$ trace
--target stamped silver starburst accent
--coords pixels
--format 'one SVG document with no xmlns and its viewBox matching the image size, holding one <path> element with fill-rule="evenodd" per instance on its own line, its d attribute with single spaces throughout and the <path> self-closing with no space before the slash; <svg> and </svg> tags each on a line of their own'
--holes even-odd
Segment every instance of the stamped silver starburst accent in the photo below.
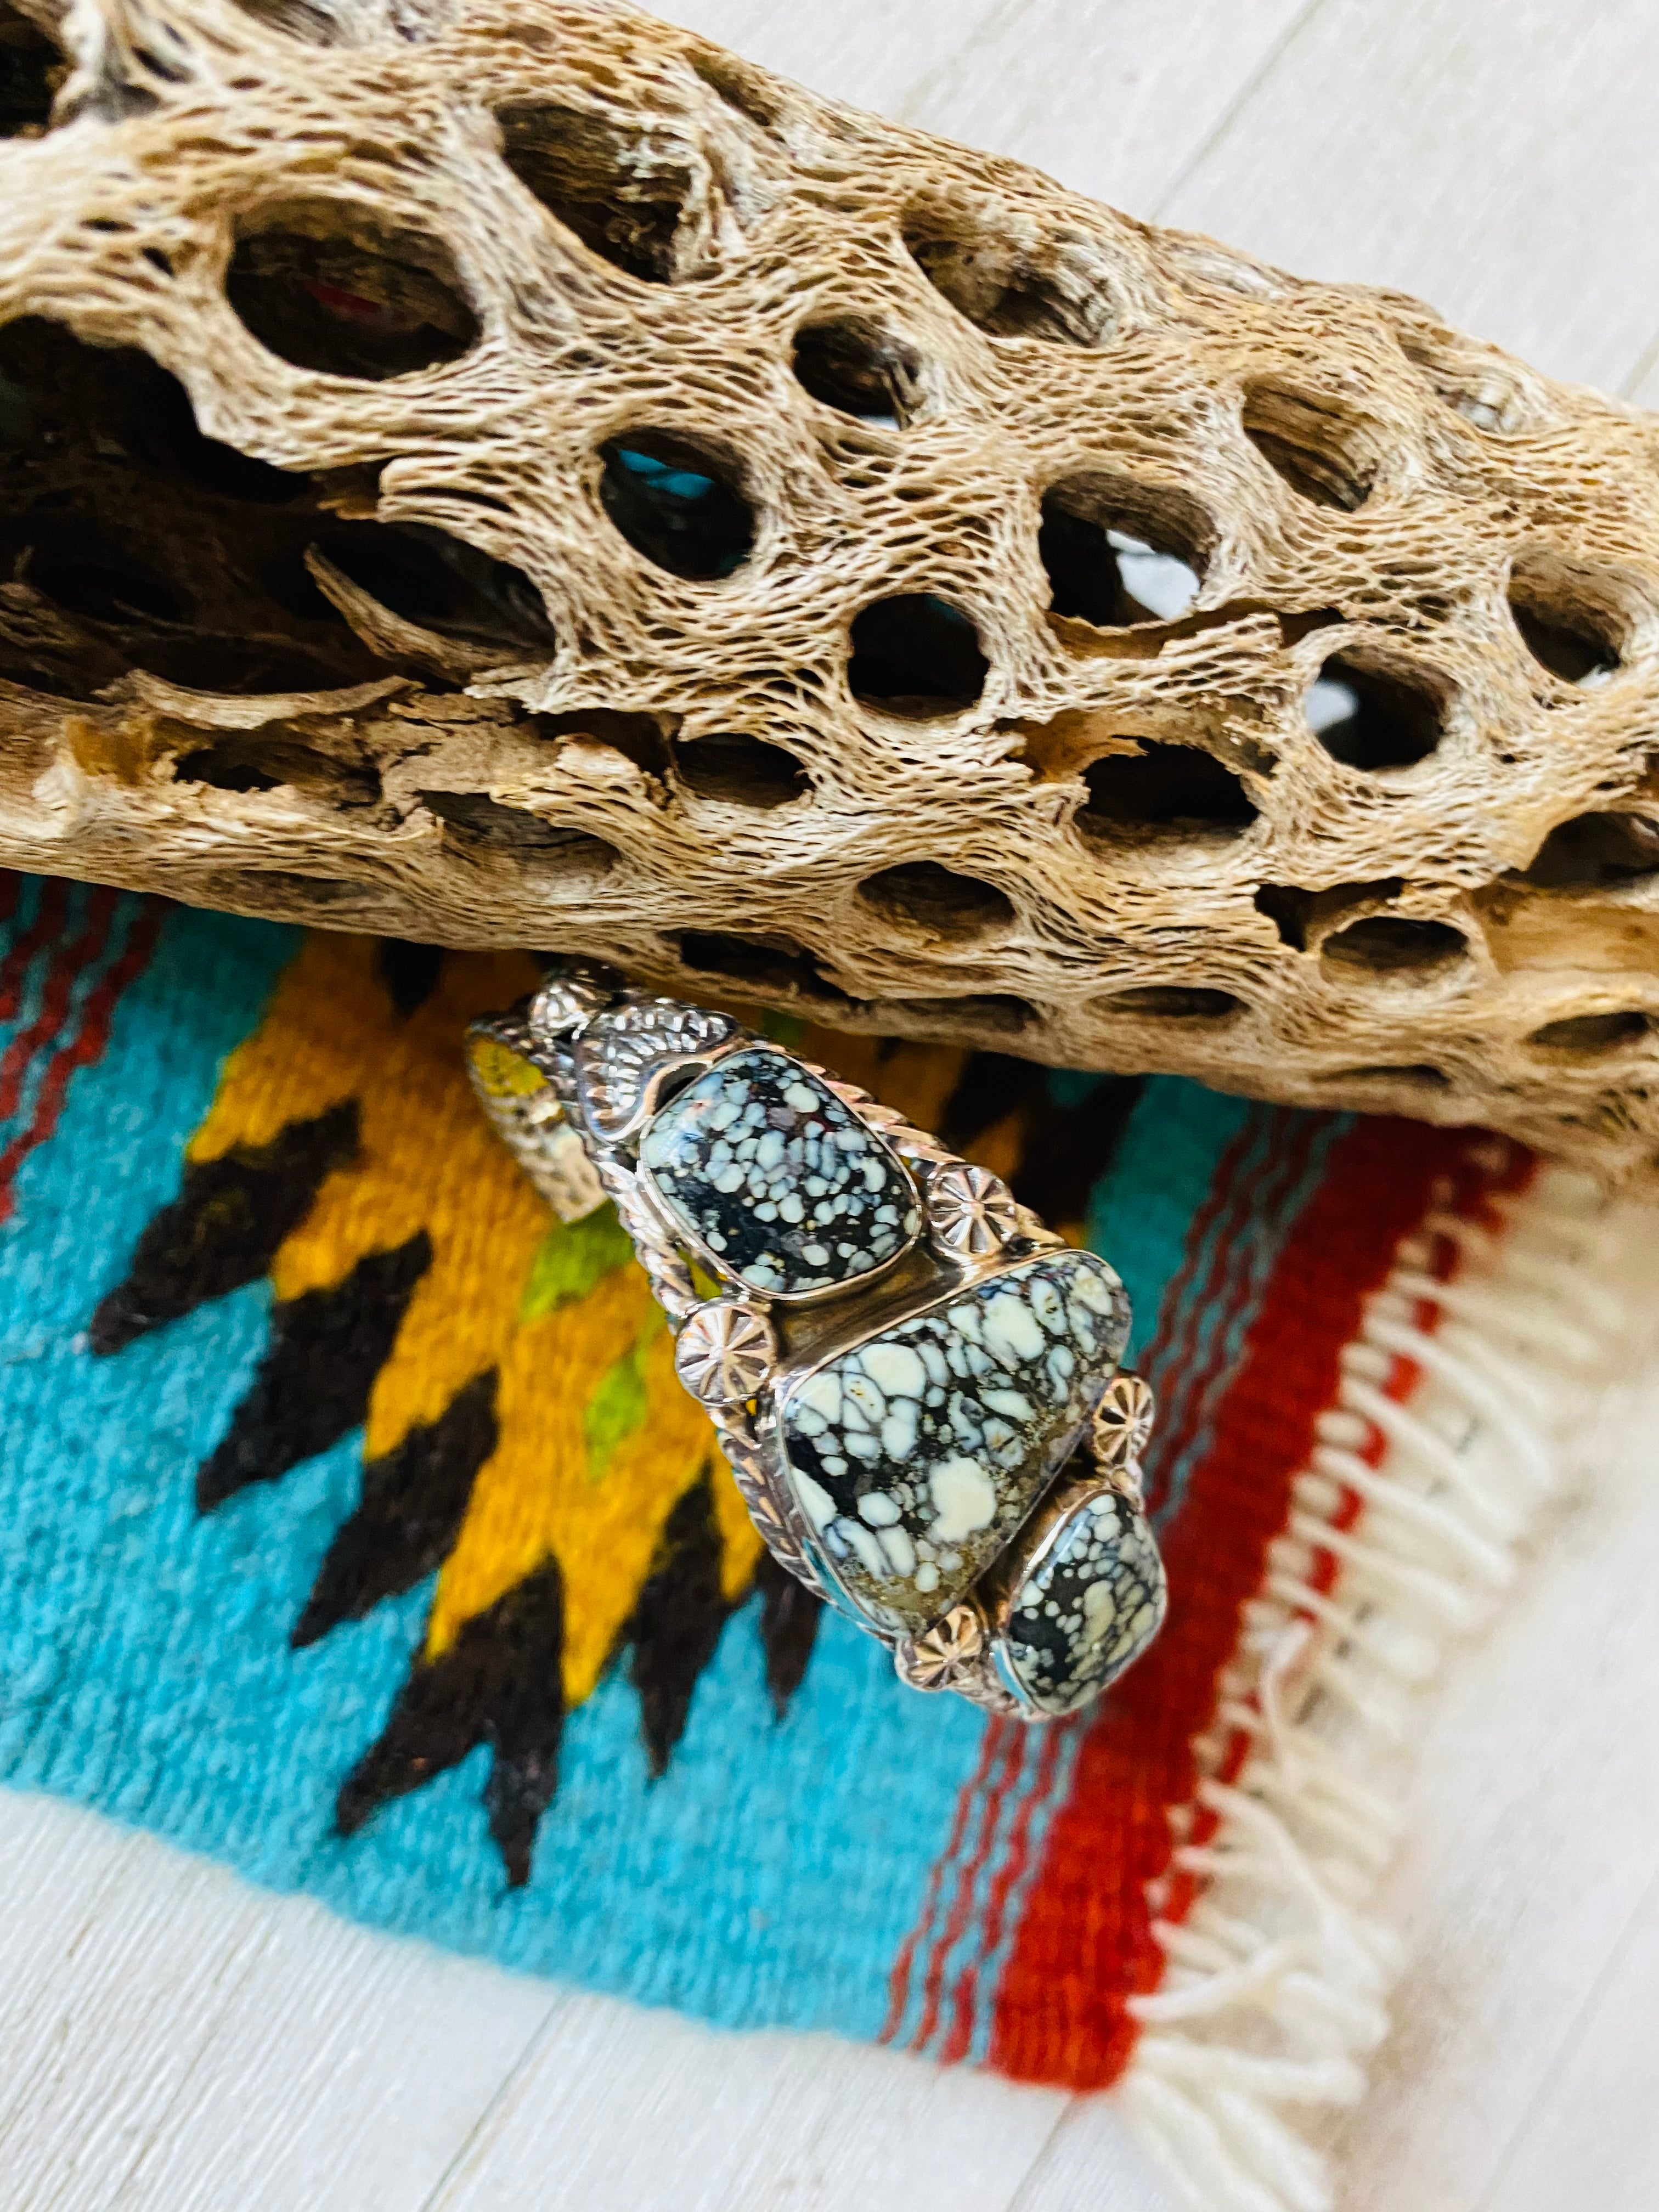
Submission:
<svg viewBox="0 0 1659 2212">
<path fill-rule="evenodd" d="M 927 1184 L 927 1207 L 930 1229 L 936 1240 L 959 1258 L 981 1258 L 999 1249 L 1019 1229 L 1019 1209 L 1006 1183 L 985 1169 L 969 1163 L 956 1162 L 935 1170 Z"/>
<path fill-rule="evenodd" d="M 1123 1369 L 1112 1379 L 1094 1415 L 1091 1442 L 1095 1462 L 1117 1489 L 1138 1502 L 1139 1498 L 1139 1462 L 1152 1428 L 1156 1411 L 1154 1393 L 1142 1376 Z"/>
<path fill-rule="evenodd" d="M 680 1379 L 690 1394 L 708 1406 L 730 1405 L 751 1399 L 768 1385 L 778 1356 L 775 1334 L 763 1311 L 736 1300 L 714 1300 L 695 1310 L 683 1325 L 676 1345 L 675 1363 Z"/>
<path fill-rule="evenodd" d="M 986 1644 L 986 1629 L 981 1615 L 973 1603 L 959 1602 L 920 1636 L 900 1639 L 894 1650 L 895 1668 L 900 1678 L 915 1689 L 931 1692 L 960 1686 L 964 1678 L 978 1675 Z"/>
</svg>

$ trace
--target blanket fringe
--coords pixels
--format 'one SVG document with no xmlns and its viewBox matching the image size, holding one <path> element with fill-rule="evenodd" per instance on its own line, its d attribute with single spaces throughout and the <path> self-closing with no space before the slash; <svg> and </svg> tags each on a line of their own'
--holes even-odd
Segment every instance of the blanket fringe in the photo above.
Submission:
<svg viewBox="0 0 1659 2212">
<path fill-rule="evenodd" d="M 1604 1276 L 1620 1222 L 1586 1177 L 1546 1168 L 1523 1193 L 1497 1201 L 1495 1224 L 1437 1212 L 1404 1245 L 1345 1356 L 1338 1401 L 1322 1416 L 1310 1462 L 1293 1487 L 1293 1507 L 1197 1753 L 1200 1781 L 1181 1819 L 1157 1929 L 1167 1961 L 1161 1986 L 1133 2004 L 1142 2031 L 1118 2093 L 1127 2116 L 1188 2198 L 1205 2212 L 1329 2212 L 1331 2178 L 1308 2132 L 1320 2109 L 1355 2103 L 1365 2085 L 1361 2063 L 1385 2035 L 1396 1946 L 1364 1911 L 1399 1832 L 1400 1803 L 1376 1779 L 1409 1727 L 1412 1695 L 1513 1575 L 1516 1549 L 1557 1483 L 1562 1431 L 1630 1324 Z"/>
</svg>

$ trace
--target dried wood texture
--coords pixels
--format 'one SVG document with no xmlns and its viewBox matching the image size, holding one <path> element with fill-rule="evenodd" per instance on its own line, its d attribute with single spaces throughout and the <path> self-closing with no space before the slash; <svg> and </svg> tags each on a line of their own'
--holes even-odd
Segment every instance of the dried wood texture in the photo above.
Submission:
<svg viewBox="0 0 1659 2212">
<path fill-rule="evenodd" d="M 0 860 L 256 913 L 463 945 L 513 943 L 591 952 L 696 994 L 759 994 L 835 1024 L 985 1042 L 1079 1066 L 1176 1069 L 1266 1097 L 1487 1122 L 1623 1176 L 1659 1179 L 1659 427 L 1653 417 L 1538 375 L 1394 294 L 1301 283 L 1202 238 L 1146 228 L 1024 170 L 816 100 L 687 33 L 627 11 L 547 0 L 185 0 L 166 6 L 0 6 Z"/>
</svg>

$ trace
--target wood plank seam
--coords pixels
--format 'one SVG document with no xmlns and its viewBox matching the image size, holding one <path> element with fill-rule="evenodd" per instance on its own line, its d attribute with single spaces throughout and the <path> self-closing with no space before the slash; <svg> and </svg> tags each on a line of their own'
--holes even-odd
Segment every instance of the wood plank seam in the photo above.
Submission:
<svg viewBox="0 0 1659 2212">
<path fill-rule="evenodd" d="M 1257 65 L 1247 74 L 1220 116 L 1146 212 L 1148 220 L 1163 221 L 1183 188 L 1243 116 L 1258 93 L 1269 82 L 1327 3 L 1327 0 L 1307 0 L 1307 3 L 1271 44 Z"/>
</svg>

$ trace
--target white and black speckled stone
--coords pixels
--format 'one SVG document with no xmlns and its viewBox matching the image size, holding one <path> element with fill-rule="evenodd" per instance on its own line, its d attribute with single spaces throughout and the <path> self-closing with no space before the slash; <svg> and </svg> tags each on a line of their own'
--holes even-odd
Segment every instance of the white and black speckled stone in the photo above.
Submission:
<svg viewBox="0 0 1659 2212">
<path fill-rule="evenodd" d="M 879 1626 L 918 1631 L 941 1615 L 1009 1541 L 1078 1441 L 1124 1349 L 1128 1304 L 1115 1271 L 1091 1253 L 1042 1253 L 894 1324 L 825 1362 L 788 1389 L 779 1412 L 780 1431 L 790 1481 L 829 1569 L 854 1607 Z"/>
<path fill-rule="evenodd" d="M 1167 1587 L 1162 1562 L 1146 1519 L 1120 1495 L 1107 1490 L 1084 1499 L 1072 1510 L 1036 1565 L 1014 1591 L 1006 1633 L 1005 1660 L 1014 1688 L 1031 1707 L 1043 1715 L 1061 1716 L 1088 1703 L 1136 1659 L 1155 1637 L 1166 1609 Z"/>
<path fill-rule="evenodd" d="M 774 1297 L 799 1297 L 851 1282 L 898 1257 L 916 1237 L 921 1218 L 915 1188 L 896 1155 L 817 1079 L 781 1052 L 761 1044 L 726 1058 L 689 1086 L 653 1118 L 640 1144 L 640 1161 L 672 1214 L 726 1269 L 751 1288 Z"/>
</svg>

